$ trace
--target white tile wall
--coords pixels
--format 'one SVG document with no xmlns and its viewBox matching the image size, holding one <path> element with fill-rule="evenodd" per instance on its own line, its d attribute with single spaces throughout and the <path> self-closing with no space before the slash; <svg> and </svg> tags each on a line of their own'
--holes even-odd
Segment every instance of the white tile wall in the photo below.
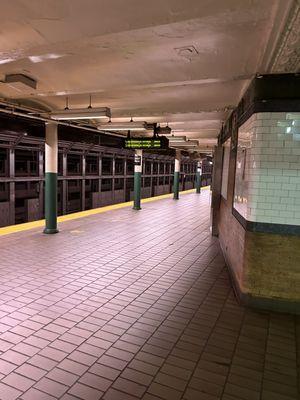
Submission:
<svg viewBox="0 0 300 400">
<path fill-rule="evenodd" d="M 239 129 L 236 171 L 234 206 L 244 218 L 250 221 L 283 224 L 300 225 L 300 113 L 277 113 L 261 113 L 253 114 Z"/>
</svg>

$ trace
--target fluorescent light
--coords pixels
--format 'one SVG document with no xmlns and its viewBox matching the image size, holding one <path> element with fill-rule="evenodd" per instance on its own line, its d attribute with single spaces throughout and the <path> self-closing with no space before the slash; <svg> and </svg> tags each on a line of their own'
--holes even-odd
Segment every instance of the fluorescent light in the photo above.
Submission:
<svg viewBox="0 0 300 400">
<path fill-rule="evenodd" d="M 177 140 L 170 140 L 169 138 L 169 142 L 170 146 L 174 147 L 187 148 L 195 148 L 199 146 L 198 140 L 192 140 L 184 141 L 180 140 L 176 141 Z"/>
<path fill-rule="evenodd" d="M 110 122 L 103 124 L 98 125 L 98 130 L 111 131 L 129 131 L 127 130 L 134 131 L 147 131 L 149 128 L 146 122 L 139 122 L 134 121 L 130 122 L 126 122 L 124 123 L 118 122 Z"/>
<path fill-rule="evenodd" d="M 186 148 L 195 148 L 199 146 L 197 142 L 195 143 L 185 142 L 187 143 L 172 143 L 172 146 Z"/>
<path fill-rule="evenodd" d="M 52 112 L 50 115 L 51 118 L 57 120 L 69 120 L 92 119 L 96 119 L 109 118 L 110 116 L 110 109 L 106 107 L 102 107 L 100 108 L 87 108 L 81 109 L 65 110 Z"/>
<path fill-rule="evenodd" d="M 169 136 L 168 139 L 169 139 L 169 143 L 171 147 L 182 148 L 197 148 L 199 145 L 198 140 L 187 140 L 186 136 Z"/>
<path fill-rule="evenodd" d="M 55 92 L 54 95 L 60 96 L 65 95 L 67 95 L 67 92 L 65 91 L 57 91 L 59 92 Z"/>
<path fill-rule="evenodd" d="M 169 142 L 186 142 L 186 136 L 168 136 Z"/>
</svg>

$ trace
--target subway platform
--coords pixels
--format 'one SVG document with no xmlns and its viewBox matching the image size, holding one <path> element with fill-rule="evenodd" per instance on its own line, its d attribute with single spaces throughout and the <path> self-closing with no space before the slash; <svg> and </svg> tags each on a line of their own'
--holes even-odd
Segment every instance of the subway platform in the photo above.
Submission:
<svg viewBox="0 0 300 400">
<path fill-rule="evenodd" d="M 1 237 L 0 336 L 0 400 L 47 400 L 57 399 L 154 400 L 295 400 L 299 398 L 299 377 L 300 319 L 294 316 L 246 309 L 237 303 L 217 240 L 211 237 L 209 225 L 210 207 L 210 192 L 206 189 L 200 194 L 183 194 L 178 202 L 168 198 L 143 204 L 142 212 L 127 207 L 64 222 L 60 226 L 60 233 L 56 235 L 43 235 L 40 228 L 15 233 Z"/>
</svg>

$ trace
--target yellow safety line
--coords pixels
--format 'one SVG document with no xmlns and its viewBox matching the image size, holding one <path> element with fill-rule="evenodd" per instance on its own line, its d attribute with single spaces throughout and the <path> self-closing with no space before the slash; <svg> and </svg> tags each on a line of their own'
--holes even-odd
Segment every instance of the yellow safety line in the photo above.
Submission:
<svg viewBox="0 0 300 400">
<path fill-rule="evenodd" d="M 133 205 L 133 201 L 128 202 L 119 203 L 89 210 L 74 213 L 61 216 L 58 217 L 58 223 L 60 223 L 85 217 L 102 213 L 113 210 L 129 207 Z M 0 236 L 8 235 L 9 234 L 24 231 L 30 230 L 36 228 L 45 226 L 45 219 L 16 225 L 7 226 L 7 227 L 0 228 Z M 141 203 L 146 203 L 168 198 L 172 197 L 174 193 L 169 193 L 171 194 L 166 194 L 144 199 L 141 200 Z M 180 192 L 181 195 L 190 193 L 195 192 L 195 189 L 192 189 Z M 202 190 L 206 190 L 210 187 L 208 186 L 200 188 Z"/>
</svg>

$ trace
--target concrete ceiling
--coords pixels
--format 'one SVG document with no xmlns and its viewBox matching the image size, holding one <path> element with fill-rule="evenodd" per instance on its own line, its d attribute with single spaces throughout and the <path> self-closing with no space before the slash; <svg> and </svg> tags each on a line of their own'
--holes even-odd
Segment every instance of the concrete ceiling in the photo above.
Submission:
<svg viewBox="0 0 300 400">
<path fill-rule="evenodd" d="M 270 60 L 273 56 L 281 33 L 294 2 L 290 0 L 86 0 L 16 0 L 2 2 L 0 18 L 0 80 L 7 74 L 20 73 L 33 77 L 38 83 L 37 89 L 24 93 L 13 90 L 4 83 L 0 84 L 0 94 L 1 98 L 18 99 L 23 103 L 46 106 L 53 110 L 65 108 L 65 96 L 69 96 L 69 106 L 76 108 L 88 106 L 91 93 L 93 106 L 106 106 L 111 108 L 113 120 L 128 121 L 131 116 L 136 120 L 169 124 L 176 134 L 199 140 L 201 147 L 212 146 L 219 131 L 231 108 L 236 106 L 253 74 L 271 72 Z"/>
</svg>

